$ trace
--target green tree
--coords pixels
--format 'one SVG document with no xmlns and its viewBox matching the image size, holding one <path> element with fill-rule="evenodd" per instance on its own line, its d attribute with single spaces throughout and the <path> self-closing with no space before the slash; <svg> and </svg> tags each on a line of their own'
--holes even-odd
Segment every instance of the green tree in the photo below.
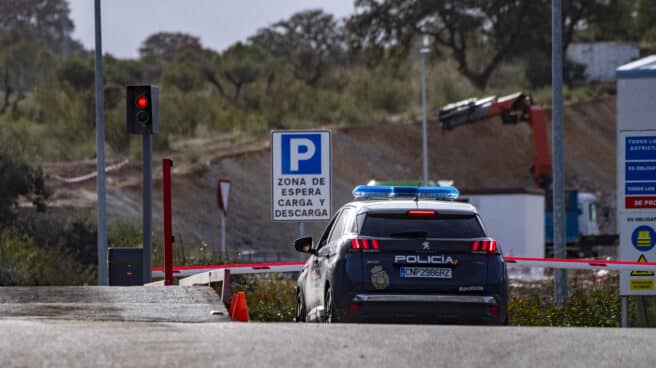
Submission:
<svg viewBox="0 0 656 368">
<path fill-rule="evenodd" d="M 83 54 L 83 48 L 80 43 L 72 39 L 71 35 L 74 28 L 74 24 L 70 17 L 70 8 L 67 0 L 0 0 L 0 34 L 5 34 L 11 43 L 19 41 L 31 40 L 36 41 L 51 52 L 67 56 L 71 54 Z"/>
<path fill-rule="evenodd" d="M 66 83 L 78 90 L 91 91 L 95 81 L 95 72 L 90 63 L 77 59 L 70 59 L 58 66 L 56 72 L 58 81 Z"/>
<path fill-rule="evenodd" d="M 188 34 L 177 32 L 158 32 L 148 37 L 143 43 L 139 50 L 142 57 L 152 57 L 166 61 L 170 61 L 180 52 L 186 49 L 201 50 L 202 46 L 199 38 Z"/>
<path fill-rule="evenodd" d="M 275 56 L 284 58 L 292 68 L 294 76 L 312 86 L 316 85 L 331 65 L 344 61 L 345 55 L 345 40 L 344 29 L 331 14 L 327 14 L 320 10 L 307 10 L 292 15 L 289 19 L 280 21 L 267 28 L 261 29 L 254 36 L 249 39 L 250 42 L 268 51 Z"/>
<path fill-rule="evenodd" d="M 493 72 L 505 61 L 539 50 L 543 52 L 550 49 L 550 0 L 521 1 L 511 0 L 448 0 L 432 1 L 410 0 L 356 0 L 356 14 L 349 19 L 348 28 L 352 35 L 352 49 L 379 58 L 387 53 L 395 58 L 405 58 L 412 49 L 417 47 L 418 36 L 429 35 L 432 43 L 432 47 L 436 52 L 447 51 L 457 64 L 460 73 L 481 89 L 485 88 Z M 608 0 L 570 0 L 565 2 L 563 13 L 564 17 L 563 44 L 565 50 L 574 37 L 576 33 L 590 21 L 609 9 Z"/>
<path fill-rule="evenodd" d="M 0 114 L 4 113 L 9 105 L 12 104 L 14 112 L 20 101 L 25 98 L 28 92 L 37 85 L 42 85 L 52 79 L 51 70 L 54 60 L 49 52 L 36 43 L 32 42 L 19 42 L 0 49 L 0 88 L 3 92 L 3 101 L 0 107 Z M 11 100 L 13 96 L 13 103 Z"/>
<path fill-rule="evenodd" d="M 228 49 L 221 55 L 220 62 L 220 67 L 223 77 L 232 85 L 234 93 L 232 97 L 233 101 L 238 102 L 244 88 L 267 75 L 267 81 L 271 83 L 270 75 L 274 72 L 269 68 L 268 61 L 268 56 L 266 52 L 258 47 L 245 45 L 239 42 Z"/>
<path fill-rule="evenodd" d="M 203 72 L 206 63 L 205 56 L 201 55 L 197 50 L 187 49 L 182 51 L 165 67 L 161 78 L 163 83 L 174 86 L 181 91 L 186 92 L 199 89 L 202 87 L 205 80 L 205 76 Z"/>
</svg>

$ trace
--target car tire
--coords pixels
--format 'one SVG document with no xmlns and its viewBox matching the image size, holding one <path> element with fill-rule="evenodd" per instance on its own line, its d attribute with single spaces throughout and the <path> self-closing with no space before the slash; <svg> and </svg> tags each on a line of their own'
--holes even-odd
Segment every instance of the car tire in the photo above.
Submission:
<svg viewBox="0 0 656 368">
<path fill-rule="evenodd" d="M 304 299 L 301 291 L 299 290 L 297 293 L 297 299 L 296 312 L 295 321 L 298 322 L 305 322 L 306 320 L 306 310 L 304 302 Z"/>
<path fill-rule="evenodd" d="M 334 301 L 333 296 L 332 287 L 328 285 L 324 299 L 325 307 L 325 323 L 332 323 L 339 322 L 339 319 L 337 318 Z"/>
</svg>

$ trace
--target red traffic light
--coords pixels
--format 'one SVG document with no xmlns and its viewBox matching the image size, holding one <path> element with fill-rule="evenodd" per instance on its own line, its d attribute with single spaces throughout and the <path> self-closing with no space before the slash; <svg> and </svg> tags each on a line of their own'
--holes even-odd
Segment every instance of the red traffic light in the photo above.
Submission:
<svg viewBox="0 0 656 368">
<path fill-rule="evenodd" d="M 136 98 L 136 104 L 138 107 L 143 109 L 143 108 L 147 107 L 149 102 L 147 97 L 143 95 L 140 96 Z"/>
</svg>

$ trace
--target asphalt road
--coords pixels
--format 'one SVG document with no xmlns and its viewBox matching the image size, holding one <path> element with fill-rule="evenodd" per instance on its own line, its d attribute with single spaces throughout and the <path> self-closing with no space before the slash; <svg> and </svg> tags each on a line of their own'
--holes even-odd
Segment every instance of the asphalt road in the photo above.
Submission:
<svg viewBox="0 0 656 368">
<path fill-rule="evenodd" d="M 494 367 L 653 367 L 656 363 L 656 350 L 652 346 L 656 331 L 641 329 L 553 328 L 391 325 L 325 325 L 242 323 L 189 323 L 115 322 L 49 320 L 8 320 L 0 320 L 0 366 L 5 367 L 111 367 L 207 367 L 211 366 L 242 367 Z"/>
<path fill-rule="evenodd" d="M 23 319 L 27 320 L 52 319 L 86 321 L 178 322 L 192 323 L 229 321 L 228 312 L 217 294 L 210 287 L 148 286 L 133 286 L 129 287 L 103 286 L 78 287 L 74 286 L 60 286 L 58 287 L 0 287 L 0 319 Z"/>
</svg>

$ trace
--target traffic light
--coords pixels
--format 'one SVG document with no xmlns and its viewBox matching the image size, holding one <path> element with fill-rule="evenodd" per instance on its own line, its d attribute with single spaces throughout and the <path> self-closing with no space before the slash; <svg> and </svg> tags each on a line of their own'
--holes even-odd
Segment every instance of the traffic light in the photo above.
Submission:
<svg viewBox="0 0 656 368">
<path fill-rule="evenodd" d="M 135 134 L 154 134 L 158 133 L 158 125 L 159 90 L 157 86 L 149 85 L 133 85 L 127 87 L 127 93 L 126 110 L 127 114 L 126 119 L 128 133 Z"/>
</svg>

